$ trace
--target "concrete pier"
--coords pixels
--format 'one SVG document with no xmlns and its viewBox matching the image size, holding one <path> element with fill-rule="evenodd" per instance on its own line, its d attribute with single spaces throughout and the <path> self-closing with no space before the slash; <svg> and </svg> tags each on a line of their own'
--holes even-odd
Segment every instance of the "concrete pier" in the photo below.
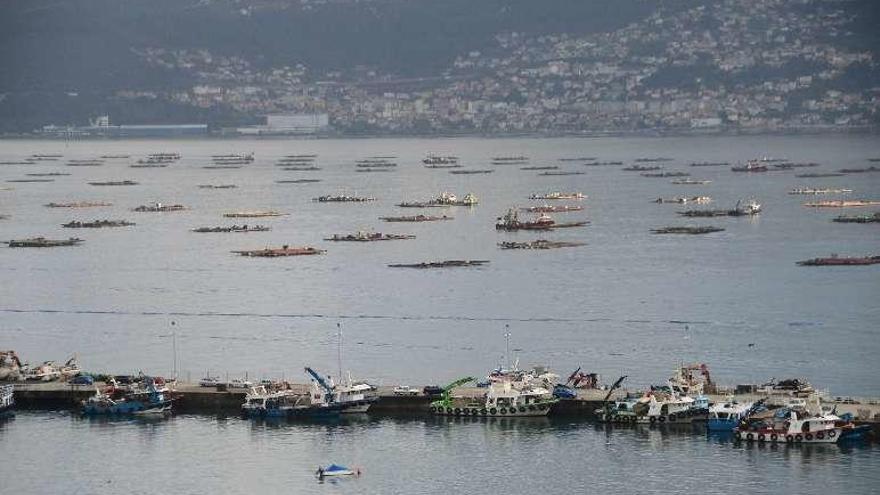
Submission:
<svg viewBox="0 0 880 495">
<path fill-rule="evenodd" d="M 19 409 L 75 409 L 84 400 L 95 393 L 95 385 L 75 385 L 59 382 L 37 383 L 19 383 L 15 384 L 15 402 Z M 233 415 L 239 414 L 247 389 L 218 390 L 212 387 L 202 387 L 196 384 L 178 382 L 175 386 L 175 393 L 179 398 L 175 403 L 175 412 L 190 414 Z M 435 399 L 421 394 L 409 396 L 395 395 L 392 387 L 379 387 L 380 400 L 371 407 L 370 414 L 388 416 L 415 417 L 428 415 L 428 404 Z M 576 399 L 562 400 L 553 407 L 552 415 L 591 420 L 595 419 L 594 411 L 601 406 L 607 392 L 600 390 L 578 390 Z M 829 401 L 825 404 L 836 406 L 838 414 L 850 413 L 873 425 L 880 432 L 880 399 L 867 402 L 855 404 Z M 485 393 L 485 389 L 470 387 L 460 387 L 455 390 L 455 397 L 478 397 Z M 754 401 L 766 396 L 748 394 L 735 396 L 740 401 Z M 305 394 L 309 388 L 309 384 L 290 384 L 292 390 Z M 714 402 L 727 400 L 725 395 L 710 396 L 710 400 Z M 625 396 L 625 391 L 617 390 L 612 395 L 611 400 Z M 869 418 L 862 417 L 867 411 Z M 97 386 L 105 386 L 99 382 Z"/>
</svg>

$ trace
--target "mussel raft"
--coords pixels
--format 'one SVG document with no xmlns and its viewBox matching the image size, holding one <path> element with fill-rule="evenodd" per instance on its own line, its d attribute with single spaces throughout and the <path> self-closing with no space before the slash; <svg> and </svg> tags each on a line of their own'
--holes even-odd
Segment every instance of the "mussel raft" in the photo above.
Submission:
<svg viewBox="0 0 880 495">
<path fill-rule="evenodd" d="M 72 238 L 61 240 L 54 240 L 41 237 L 37 237 L 33 238 L 12 240 L 6 242 L 9 248 L 42 247 L 50 247 L 73 246 L 84 242 L 84 240 L 77 238 Z"/>
<path fill-rule="evenodd" d="M 124 220 L 96 220 L 91 222 L 73 221 L 62 225 L 62 227 L 69 228 L 94 228 L 117 227 L 133 226 L 137 224 Z"/>
<path fill-rule="evenodd" d="M 446 261 L 432 262 L 427 262 L 408 264 L 390 264 L 387 266 L 394 268 L 415 268 L 419 269 L 434 268 L 461 267 L 479 266 L 490 263 L 488 260 L 444 260 Z"/>
<path fill-rule="evenodd" d="M 675 226 L 651 229 L 652 234 L 705 234 L 723 231 L 726 229 L 711 226 L 699 227 Z"/>
<path fill-rule="evenodd" d="M 359 232 L 352 234 L 334 234 L 333 236 L 324 238 L 325 241 L 350 242 L 371 242 L 376 241 L 399 240 L 415 239 L 416 235 L 406 234 L 387 234 L 376 232 Z"/>
<path fill-rule="evenodd" d="M 526 242 L 520 242 L 506 241 L 498 243 L 499 248 L 507 250 L 510 249 L 544 250 L 568 247 L 577 247 L 587 245 L 583 242 L 555 241 L 551 241 L 542 239 L 538 239 L 538 240 Z"/>
</svg>

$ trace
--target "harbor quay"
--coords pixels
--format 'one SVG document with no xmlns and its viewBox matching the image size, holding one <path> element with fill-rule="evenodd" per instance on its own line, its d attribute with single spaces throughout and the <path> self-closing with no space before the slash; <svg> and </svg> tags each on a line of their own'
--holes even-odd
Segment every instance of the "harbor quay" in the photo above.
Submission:
<svg viewBox="0 0 880 495">
<path fill-rule="evenodd" d="M 247 392 L 245 388 L 205 387 L 195 383 L 177 382 L 174 387 L 175 404 L 174 409 L 176 413 L 226 416 L 240 414 Z M 83 401 L 94 395 L 96 386 L 103 387 L 104 382 L 97 382 L 93 385 L 79 385 L 61 382 L 27 383 L 14 383 L 15 402 L 18 408 L 30 410 L 78 409 Z M 394 387 L 380 386 L 378 390 L 378 399 L 368 410 L 369 415 L 414 418 L 429 416 L 430 403 L 437 398 L 421 393 L 410 395 L 399 395 L 394 393 Z M 618 389 L 609 394 L 605 389 L 577 390 L 574 398 L 561 400 L 554 405 L 551 415 L 587 421 L 597 421 L 596 410 L 601 408 L 607 394 L 609 401 L 619 400 L 627 396 L 627 391 Z M 876 433 L 880 433 L 880 399 L 862 399 L 854 403 L 828 400 L 823 400 L 823 405 L 834 407 L 838 414 L 851 414 L 857 419 L 856 423 L 870 425 Z M 485 394 L 485 388 L 473 387 L 458 387 L 455 392 L 455 397 L 476 398 Z M 764 394 L 735 394 L 736 401 L 747 402 L 767 398 Z M 286 384 L 294 393 L 309 394 L 310 384 Z M 714 403 L 729 400 L 730 394 L 708 394 L 709 400 Z"/>
</svg>

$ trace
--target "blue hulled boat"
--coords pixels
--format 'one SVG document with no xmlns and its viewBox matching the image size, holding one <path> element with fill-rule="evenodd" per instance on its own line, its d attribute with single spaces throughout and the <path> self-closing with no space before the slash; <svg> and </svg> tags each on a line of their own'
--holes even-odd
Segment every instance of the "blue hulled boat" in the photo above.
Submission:
<svg viewBox="0 0 880 495">
<path fill-rule="evenodd" d="M 152 377 L 144 376 L 140 385 L 127 390 L 118 387 L 115 383 L 109 389 L 102 391 L 96 387 L 96 394 L 82 402 L 82 413 L 86 415 L 126 415 L 133 414 L 138 415 L 163 414 L 171 411 L 173 399 L 169 390 L 165 384 L 158 379 Z"/>
</svg>

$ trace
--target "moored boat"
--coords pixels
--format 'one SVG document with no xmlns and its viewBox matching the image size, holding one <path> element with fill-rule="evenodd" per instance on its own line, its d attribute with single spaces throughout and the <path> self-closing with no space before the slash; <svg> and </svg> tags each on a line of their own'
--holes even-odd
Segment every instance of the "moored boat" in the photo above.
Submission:
<svg viewBox="0 0 880 495">
<path fill-rule="evenodd" d="M 763 407 L 761 403 L 746 402 L 742 403 L 735 401 L 732 397 L 723 402 L 714 404 L 709 408 L 709 414 L 707 422 L 707 430 L 711 432 L 733 432 L 740 423 L 751 415 L 759 410 Z"/>
<path fill-rule="evenodd" d="M 786 408 L 782 408 L 769 415 L 757 415 L 746 419 L 734 430 L 736 439 L 749 442 L 758 442 L 798 444 L 835 443 L 840 440 L 843 428 L 840 424 L 842 419 L 836 415 L 827 413 L 812 415 L 806 412 L 800 412 Z"/>
<path fill-rule="evenodd" d="M 0 385 L 0 419 L 11 417 L 14 413 L 14 385 L 10 384 L 6 384 L 4 385 Z"/>
<path fill-rule="evenodd" d="M 82 402 L 82 414 L 87 415 L 123 415 L 139 413 L 158 413 L 163 414 L 169 411 L 173 401 L 172 392 L 163 380 L 145 375 L 139 383 L 134 384 L 128 388 L 117 387 L 115 382 L 109 387 L 102 391 L 96 384 L 96 394 Z"/>
</svg>

